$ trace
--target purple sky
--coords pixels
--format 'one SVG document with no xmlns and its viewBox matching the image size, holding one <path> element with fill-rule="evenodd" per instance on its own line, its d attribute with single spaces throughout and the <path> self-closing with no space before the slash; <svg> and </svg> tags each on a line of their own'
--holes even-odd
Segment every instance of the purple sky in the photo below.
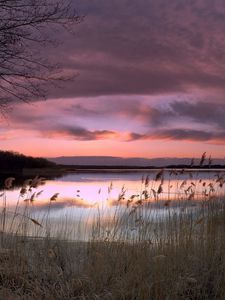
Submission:
<svg viewBox="0 0 225 300">
<path fill-rule="evenodd" d="M 47 101 L 36 101 L 32 105 L 24 104 L 15 105 L 6 120 L 2 120 L 0 131 L 1 148 L 23 152 L 25 154 L 49 156 L 72 155 L 107 155 L 133 157 L 199 157 L 205 150 L 214 157 L 224 157 L 225 141 L 225 2 L 221 0 L 156 0 L 126 0 L 82 0 L 75 1 L 78 11 L 86 16 L 84 22 L 76 26 L 74 37 L 66 33 L 61 34 L 61 43 L 58 48 L 46 50 L 46 56 L 61 64 L 65 73 L 76 72 L 78 75 L 74 81 L 64 82 L 59 89 L 48 88 Z"/>
</svg>

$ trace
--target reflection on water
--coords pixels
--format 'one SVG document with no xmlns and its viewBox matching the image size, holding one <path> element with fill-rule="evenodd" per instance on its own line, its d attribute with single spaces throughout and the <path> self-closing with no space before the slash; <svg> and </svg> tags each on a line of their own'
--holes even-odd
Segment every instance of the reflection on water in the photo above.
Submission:
<svg viewBox="0 0 225 300">
<path fill-rule="evenodd" d="M 224 194 L 224 185 L 223 172 L 183 172 L 171 174 L 169 171 L 160 174 L 156 180 L 157 171 L 139 173 L 137 172 L 131 173 L 73 173 L 54 180 L 47 180 L 44 185 L 31 189 L 22 195 L 20 193 L 21 188 L 16 188 L 13 190 L 7 190 L 1 197 L 3 202 L 5 195 L 7 200 L 7 211 L 14 211 L 16 207 L 19 203 L 18 212 L 23 214 L 25 210 L 33 218 L 45 223 L 42 229 L 38 230 L 46 231 L 48 226 L 54 231 L 52 234 L 66 234 L 62 231 L 67 230 L 67 235 L 71 235 L 75 231 L 79 238 L 83 239 L 90 235 L 90 228 L 92 228 L 93 221 L 101 215 L 101 225 L 108 229 L 118 215 L 126 217 L 138 211 L 139 207 L 142 209 L 141 214 L 141 218 L 150 218 L 151 220 L 165 218 L 168 213 L 168 207 L 174 211 L 178 211 L 186 209 L 193 209 L 196 205 L 197 201 L 203 201 L 215 196 L 217 193 Z M 51 197 L 57 193 L 56 198 L 50 201 Z M 34 234 L 38 234 L 37 230 Z"/>
</svg>

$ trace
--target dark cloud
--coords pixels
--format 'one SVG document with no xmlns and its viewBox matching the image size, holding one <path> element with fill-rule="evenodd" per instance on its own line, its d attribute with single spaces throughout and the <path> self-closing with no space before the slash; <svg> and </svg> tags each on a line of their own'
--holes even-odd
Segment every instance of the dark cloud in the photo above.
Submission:
<svg viewBox="0 0 225 300">
<path fill-rule="evenodd" d="M 129 141 L 144 140 L 160 139 L 177 140 L 199 141 L 204 142 L 211 142 L 221 144 L 225 144 L 225 131 L 221 132 L 210 132 L 201 130 L 181 129 L 169 129 L 167 130 L 158 130 L 157 132 L 144 134 L 134 133 L 130 133 L 130 136 Z"/>
<path fill-rule="evenodd" d="M 89 130 L 81 127 L 69 126 L 62 125 L 57 128 L 57 127 L 52 130 L 47 129 L 43 132 L 43 136 L 54 138 L 60 138 L 60 136 L 64 138 L 65 139 L 67 138 L 76 140 L 81 141 L 86 141 L 101 140 L 115 137 L 118 133 L 114 131 L 104 130 Z"/>
<path fill-rule="evenodd" d="M 174 117 L 186 117 L 197 123 L 208 124 L 213 124 L 217 126 L 222 129 L 225 129 L 225 104 L 221 104 L 210 102 L 205 102 L 201 101 L 201 102 L 192 103 L 188 102 L 175 102 L 171 104 L 171 109 L 172 107 Z"/>
<path fill-rule="evenodd" d="M 225 129 L 225 103 L 218 103 L 213 100 L 209 101 L 202 98 L 201 101 L 185 100 L 167 100 L 166 105 L 161 103 L 150 104 L 147 98 L 145 100 L 137 98 L 133 100 L 128 97 L 124 98 L 118 97 L 113 97 L 106 99 L 96 98 L 81 100 L 59 101 L 50 106 L 46 103 L 45 107 L 39 110 L 37 106 L 27 106 L 22 109 L 15 109 L 10 115 L 10 119 L 19 125 L 21 123 L 23 127 L 27 125 L 29 127 L 45 129 L 58 128 L 63 130 L 65 125 L 66 119 L 71 118 L 73 126 L 66 128 L 66 131 L 73 131 L 73 127 L 77 131 L 83 131 L 76 124 L 77 118 L 82 116 L 83 120 L 105 120 L 107 124 L 107 117 L 120 118 L 135 119 L 142 123 L 152 127 L 166 126 L 172 122 L 183 123 L 187 120 L 191 124 L 196 125 L 200 124 L 217 127 L 219 129 Z"/>
<path fill-rule="evenodd" d="M 76 32 L 73 38 L 67 36 L 63 37 L 65 42 L 59 47 L 55 60 L 62 63 L 66 71 L 75 70 L 80 74 L 74 82 L 63 83 L 63 89 L 49 93 L 54 97 L 66 97 L 129 94 L 160 94 L 191 91 L 193 87 L 204 89 L 219 89 L 224 90 L 225 82 L 225 72 L 224 68 L 225 58 L 225 40 L 224 36 L 225 28 L 225 3 L 220 0 L 211 1 L 161 0 L 156 1 L 152 0 L 129 1 L 125 0 L 103 1 L 82 0 L 74 2 L 80 12 L 87 15 L 84 22 L 77 27 Z"/>
<path fill-rule="evenodd" d="M 168 125 L 172 122 L 176 122 L 182 126 L 187 122 L 195 127 L 199 125 L 202 125 L 214 128 L 215 127 L 221 130 L 225 130 L 225 104 L 219 103 L 209 102 L 203 101 L 194 102 L 192 101 L 172 101 L 167 105 L 163 107 L 154 108 L 149 106 L 145 113 L 143 114 L 143 118 L 149 123 L 151 127 L 161 126 Z"/>
<path fill-rule="evenodd" d="M 72 139 L 82 141 L 89 141 L 109 139 L 126 139 L 126 132 L 135 132 L 130 135 L 130 140 L 135 140 L 149 138 L 170 138 L 171 140 L 188 139 L 203 141 L 214 140 L 222 140 L 225 127 L 225 104 L 206 101 L 202 100 L 203 101 L 171 100 L 166 105 L 156 101 L 155 105 L 150 105 L 147 100 L 140 99 L 131 101 L 129 98 L 111 98 L 109 102 L 101 98 L 86 99 L 85 101 L 71 100 L 70 102 L 52 101 L 53 105 L 50 108 L 46 103 L 46 108 L 41 108 L 40 111 L 34 106 L 29 107 L 29 111 L 22 109 L 15 110 L 11 117 L 11 121 L 15 123 L 18 129 L 24 129 L 35 130 L 39 136 L 43 137 Z"/>
</svg>

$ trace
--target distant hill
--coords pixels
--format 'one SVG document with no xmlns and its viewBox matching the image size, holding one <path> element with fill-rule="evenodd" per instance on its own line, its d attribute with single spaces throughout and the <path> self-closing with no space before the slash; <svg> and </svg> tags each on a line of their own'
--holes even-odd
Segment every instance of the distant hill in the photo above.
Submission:
<svg viewBox="0 0 225 300">
<path fill-rule="evenodd" d="M 151 159 L 143 158 L 127 158 L 108 156 L 60 156 L 62 157 L 50 158 L 47 159 L 58 164 L 66 165 L 85 166 L 85 165 L 90 166 L 119 166 L 130 167 L 128 166 L 143 167 L 151 166 L 158 167 L 162 167 L 170 165 L 189 165 L 192 159 L 188 158 L 155 158 Z M 225 161 L 224 159 L 215 159 L 212 164 L 220 165 L 224 165 Z M 195 159 L 195 165 L 199 165 L 200 159 Z"/>
<path fill-rule="evenodd" d="M 44 158 L 35 158 L 30 156 L 26 156 L 22 154 L 16 152 L 6 151 L 1 151 L 0 149 L 0 171 L 8 170 L 7 171 L 21 170 L 25 168 L 51 168 L 56 166 L 55 162 L 51 162 Z"/>
</svg>

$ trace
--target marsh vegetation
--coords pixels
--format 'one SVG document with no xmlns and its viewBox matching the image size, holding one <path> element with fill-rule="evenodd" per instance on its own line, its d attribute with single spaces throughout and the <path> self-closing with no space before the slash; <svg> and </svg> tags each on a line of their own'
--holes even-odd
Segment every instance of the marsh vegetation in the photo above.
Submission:
<svg viewBox="0 0 225 300">
<path fill-rule="evenodd" d="M 97 204 L 83 209 L 90 210 L 94 208 L 95 213 L 92 219 L 81 220 L 70 225 L 68 219 L 55 224 L 50 217 L 54 207 L 61 198 L 57 191 L 49 196 L 47 208 L 42 216 L 35 213 L 34 207 L 38 205 L 39 187 L 43 188 L 43 178 L 37 177 L 25 181 L 19 192 L 19 201 L 12 207 L 8 206 L 10 191 L 13 186 L 14 178 L 5 179 L 5 188 L 1 193 L 2 209 L 1 213 L 0 284 L 0 299 L 159 299 L 225 299 L 225 240 L 224 236 L 225 220 L 225 205 L 224 172 L 211 174 L 209 179 L 201 178 L 202 173 L 173 170 L 166 179 L 165 170 L 159 170 L 152 179 L 147 176 L 142 178 L 142 191 L 138 194 L 129 194 L 123 186 L 116 200 L 108 197 L 107 204 L 114 208 L 110 214 L 105 214 L 106 206 Z M 82 226 L 85 222 L 89 237 L 83 240 L 79 234 Z M 107 194 L 112 193 L 113 185 L 109 185 Z M 182 178 L 185 172 L 189 180 Z M 71 229 L 74 233 L 71 239 Z M 175 190 L 171 186 L 175 184 Z"/>
</svg>

